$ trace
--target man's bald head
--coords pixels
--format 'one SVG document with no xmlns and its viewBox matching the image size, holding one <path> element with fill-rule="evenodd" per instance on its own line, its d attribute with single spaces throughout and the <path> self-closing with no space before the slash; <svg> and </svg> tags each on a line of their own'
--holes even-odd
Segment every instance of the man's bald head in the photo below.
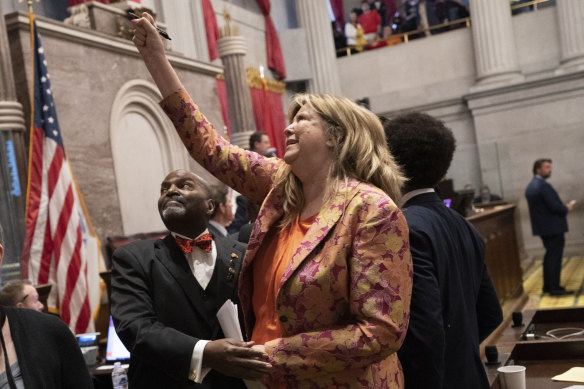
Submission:
<svg viewBox="0 0 584 389">
<path fill-rule="evenodd" d="M 206 183 L 198 176 L 192 172 L 180 169 L 173 171 L 167 175 L 161 184 L 160 196 L 158 202 L 159 212 L 164 223 L 169 230 L 192 238 L 196 237 L 206 229 L 210 218 L 214 209 L 214 203 L 212 199 L 212 194 Z"/>
</svg>

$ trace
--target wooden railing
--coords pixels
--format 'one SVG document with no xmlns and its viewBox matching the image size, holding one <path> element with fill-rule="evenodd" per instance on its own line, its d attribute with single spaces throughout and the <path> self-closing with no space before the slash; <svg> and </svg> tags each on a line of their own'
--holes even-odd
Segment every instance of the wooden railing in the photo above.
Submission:
<svg viewBox="0 0 584 389">
<path fill-rule="evenodd" d="M 532 6 L 534 10 L 538 10 L 538 6 L 539 4 L 551 2 L 553 0 L 534 0 L 529 2 L 513 5 L 511 7 L 512 10 L 516 10 Z"/>
<path fill-rule="evenodd" d="M 426 32 L 431 32 L 435 30 L 439 30 L 456 25 L 466 28 L 470 27 L 470 18 L 463 18 L 448 22 L 443 23 L 436 25 L 430 26 L 426 28 L 421 28 L 403 33 L 397 34 L 392 35 L 392 37 L 400 37 L 403 43 L 408 43 L 411 37 L 420 34 L 426 34 Z M 335 50 L 339 53 L 346 52 L 346 56 L 350 56 L 354 51 L 359 52 L 363 51 L 363 47 L 359 50 L 357 46 L 353 45 L 339 49 Z"/>
</svg>

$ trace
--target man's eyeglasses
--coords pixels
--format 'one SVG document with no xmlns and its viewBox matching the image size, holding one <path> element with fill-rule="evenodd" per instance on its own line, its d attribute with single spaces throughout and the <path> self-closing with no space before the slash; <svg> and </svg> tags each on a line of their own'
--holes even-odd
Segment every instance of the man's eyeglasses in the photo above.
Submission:
<svg viewBox="0 0 584 389">
<path fill-rule="evenodd" d="M 27 294 L 19 301 L 22 303 L 26 300 L 29 295 Z"/>
</svg>

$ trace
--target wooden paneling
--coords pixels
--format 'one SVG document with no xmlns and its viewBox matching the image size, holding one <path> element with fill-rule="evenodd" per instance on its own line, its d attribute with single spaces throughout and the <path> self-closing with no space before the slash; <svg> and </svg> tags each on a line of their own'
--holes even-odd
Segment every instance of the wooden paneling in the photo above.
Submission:
<svg viewBox="0 0 584 389">
<path fill-rule="evenodd" d="M 500 205 L 483 211 L 467 218 L 467 220 L 473 224 L 484 239 L 486 244 L 485 251 L 485 261 L 490 274 L 498 297 L 501 304 L 508 299 L 519 296 L 523 293 L 522 276 L 515 224 L 514 213 L 516 207 L 513 205 Z"/>
</svg>

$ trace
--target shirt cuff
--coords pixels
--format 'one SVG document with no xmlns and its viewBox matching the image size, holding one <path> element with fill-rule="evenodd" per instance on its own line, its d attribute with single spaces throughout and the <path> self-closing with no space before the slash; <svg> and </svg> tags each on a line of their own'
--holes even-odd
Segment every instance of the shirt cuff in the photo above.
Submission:
<svg viewBox="0 0 584 389">
<path fill-rule="evenodd" d="M 196 383 L 202 383 L 205 377 L 209 372 L 212 368 L 203 368 L 202 366 L 204 349 L 206 345 L 209 341 L 205 340 L 199 340 L 195 345 L 193 351 L 191 359 L 190 369 L 189 380 L 193 381 Z"/>
</svg>

